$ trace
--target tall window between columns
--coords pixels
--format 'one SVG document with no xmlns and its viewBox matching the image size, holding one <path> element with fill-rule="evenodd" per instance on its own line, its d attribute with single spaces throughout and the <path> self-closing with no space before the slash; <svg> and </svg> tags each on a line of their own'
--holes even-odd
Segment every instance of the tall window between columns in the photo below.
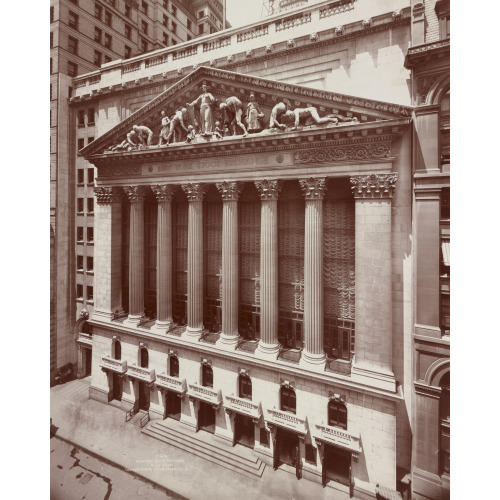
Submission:
<svg viewBox="0 0 500 500">
<path fill-rule="evenodd" d="M 145 315 L 151 319 L 156 318 L 156 294 L 157 272 L 157 203 L 150 198 L 145 202 L 144 209 L 144 275 L 144 297 Z"/>
<path fill-rule="evenodd" d="M 240 374 L 238 378 L 239 397 L 251 400 L 252 398 L 252 382 L 249 376 L 245 374 Z"/>
<path fill-rule="evenodd" d="M 121 276 L 122 286 L 122 307 L 126 315 L 129 313 L 129 264 L 130 232 L 130 204 L 127 197 L 123 197 L 122 202 L 122 272 Z"/>
<path fill-rule="evenodd" d="M 187 325 L 187 312 L 186 308 L 187 296 L 187 259 L 188 237 L 188 204 L 187 199 L 183 191 L 179 189 L 174 199 L 173 207 L 173 292 L 174 301 L 173 306 L 173 318 L 174 322 L 180 325 Z"/>
<path fill-rule="evenodd" d="M 336 426 L 341 428 L 347 430 L 347 409 L 345 405 L 340 401 L 336 401 L 332 399 L 328 404 L 328 425 L 332 426 Z"/>
<path fill-rule="evenodd" d="M 280 389 L 280 409 L 283 411 L 287 411 L 296 414 L 296 395 L 294 389 L 290 387 L 282 386 Z"/>
<path fill-rule="evenodd" d="M 260 245 L 261 205 L 257 191 L 253 183 L 246 183 L 240 195 L 239 206 L 239 307 L 239 332 L 241 336 L 250 340 L 260 339 Z"/>
<path fill-rule="evenodd" d="M 116 340 L 113 340 L 112 349 L 112 351 L 113 359 L 117 360 L 121 360 L 121 345 L 120 341 Z"/>
<path fill-rule="evenodd" d="M 139 363 L 140 367 L 145 368 L 149 368 L 149 360 L 148 349 L 145 347 L 140 347 L 139 352 Z"/>
<path fill-rule="evenodd" d="M 442 378 L 440 382 L 441 391 L 440 402 L 440 441 L 439 445 L 440 453 L 440 473 L 450 474 L 450 374 L 448 371 Z"/>
<path fill-rule="evenodd" d="M 179 360 L 177 356 L 173 355 L 169 356 L 169 375 L 173 377 L 179 377 Z"/>
<path fill-rule="evenodd" d="M 222 324 L 222 317 L 221 313 L 222 301 L 222 215 L 223 211 L 221 197 L 216 187 L 212 184 L 209 188 L 205 197 L 203 222 L 204 228 L 204 307 L 203 321 L 205 328 L 212 332 L 220 332 Z"/>
<path fill-rule="evenodd" d="M 355 206 L 347 179 L 328 180 L 326 195 L 323 201 L 323 243 L 324 289 L 324 348 L 328 358 L 350 360 L 354 354 L 355 328 L 354 322 L 355 314 Z"/>
<path fill-rule="evenodd" d="M 298 181 L 285 181 L 278 202 L 278 276 L 279 316 L 278 339 L 282 346 L 289 349 L 301 349 L 304 343 L 303 330 L 304 292 L 304 245 L 305 223 L 305 202 Z"/>
</svg>

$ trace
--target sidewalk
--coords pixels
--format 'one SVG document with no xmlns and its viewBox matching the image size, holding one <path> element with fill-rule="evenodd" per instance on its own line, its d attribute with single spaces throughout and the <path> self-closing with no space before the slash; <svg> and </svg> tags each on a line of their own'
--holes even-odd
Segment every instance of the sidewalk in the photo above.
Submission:
<svg viewBox="0 0 500 500">
<path fill-rule="evenodd" d="M 51 412 L 52 424 L 58 428 L 56 435 L 102 457 L 117 466 L 130 471 L 190 500 L 219 500 L 223 499 L 254 500 L 300 500 L 304 499 L 327 500 L 349 500 L 348 495 L 305 479 L 297 480 L 294 475 L 282 470 L 273 471 L 271 467 L 266 466 L 262 477 L 253 479 L 234 472 L 142 434 L 139 427 L 125 422 L 124 414 L 120 409 L 88 399 L 90 378 L 73 381 L 51 388 Z"/>
</svg>

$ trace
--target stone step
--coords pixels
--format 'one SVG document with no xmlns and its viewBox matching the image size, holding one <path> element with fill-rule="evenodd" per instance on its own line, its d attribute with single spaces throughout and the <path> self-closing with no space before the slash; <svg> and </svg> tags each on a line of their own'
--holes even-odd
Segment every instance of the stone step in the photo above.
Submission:
<svg viewBox="0 0 500 500">
<path fill-rule="evenodd" d="M 154 422 L 142 429 L 142 433 L 188 452 L 211 462 L 248 477 L 261 477 L 265 468 L 265 464 L 257 457 L 252 454 L 251 451 L 239 446 L 236 449 L 217 440 L 214 436 L 204 432 L 196 433 L 191 429 L 175 421 L 168 420 L 166 421 Z"/>
</svg>

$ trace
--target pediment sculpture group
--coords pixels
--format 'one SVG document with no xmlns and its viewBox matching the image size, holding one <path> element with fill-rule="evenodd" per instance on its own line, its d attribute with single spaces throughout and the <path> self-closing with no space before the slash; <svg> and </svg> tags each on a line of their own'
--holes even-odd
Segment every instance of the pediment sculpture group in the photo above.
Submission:
<svg viewBox="0 0 500 500">
<path fill-rule="evenodd" d="M 208 87 L 204 84 L 202 88 L 202 92 L 197 99 L 178 108 L 172 116 L 168 117 L 164 111 L 161 112 L 161 127 L 157 144 L 153 143 L 154 135 L 153 131 L 145 125 L 134 125 L 120 144 L 108 148 L 105 152 L 131 151 L 153 147 L 165 147 L 172 143 L 181 143 L 188 144 L 213 140 L 221 140 L 226 137 L 239 135 L 245 137 L 249 134 L 262 133 L 272 133 L 288 130 L 292 131 L 320 124 L 329 124 L 336 125 L 341 121 L 357 122 L 356 118 L 350 118 L 337 114 L 329 114 L 321 118 L 316 107 L 297 108 L 292 109 L 290 101 L 284 97 L 273 107 L 268 121 L 256 101 L 254 93 L 250 94 L 249 101 L 246 107 L 238 97 L 232 96 L 221 102 L 208 91 Z"/>
</svg>

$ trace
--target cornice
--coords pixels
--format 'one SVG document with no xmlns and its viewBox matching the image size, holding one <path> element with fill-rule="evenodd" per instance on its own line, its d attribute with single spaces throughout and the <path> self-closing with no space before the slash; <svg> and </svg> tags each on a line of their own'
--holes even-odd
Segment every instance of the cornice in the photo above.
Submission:
<svg viewBox="0 0 500 500">
<path fill-rule="evenodd" d="M 423 62 L 427 63 L 430 59 L 447 57 L 449 61 L 450 45 L 450 38 L 441 40 L 415 46 L 409 48 L 405 58 L 404 65 L 406 69 L 412 69 L 417 65 Z"/>
</svg>

